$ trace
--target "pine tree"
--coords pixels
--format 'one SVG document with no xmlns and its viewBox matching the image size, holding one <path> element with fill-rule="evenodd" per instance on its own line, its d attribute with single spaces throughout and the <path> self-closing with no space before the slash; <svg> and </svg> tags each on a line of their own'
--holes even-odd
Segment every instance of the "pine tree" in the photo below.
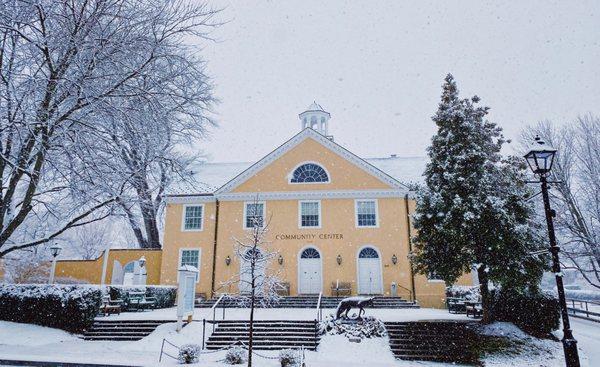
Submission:
<svg viewBox="0 0 600 367">
<path fill-rule="evenodd" d="M 485 323 L 490 321 L 489 308 L 489 281 L 517 289 L 524 289 L 537 284 L 544 268 L 544 259 L 529 255 L 541 247 L 536 225 L 532 222 L 533 210 L 525 198 L 529 190 L 525 187 L 524 162 L 515 158 L 502 159 L 501 148 L 505 142 L 501 128 L 485 119 L 489 108 L 478 106 L 479 98 L 460 99 L 454 78 L 450 74 L 446 77 L 439 108 L 433 119 L 438 129 L 428 150 L 430 160 L 425 171 L 425 186 L 418 191 L 414 224 L 418 234 L 413 238 L 415 251 L 413 260 L 416 271 L 424 274 L 435 273 L 449 284 L 453 283 L 463 274 L 476 269 L 480 282 Z"/>
</svg>

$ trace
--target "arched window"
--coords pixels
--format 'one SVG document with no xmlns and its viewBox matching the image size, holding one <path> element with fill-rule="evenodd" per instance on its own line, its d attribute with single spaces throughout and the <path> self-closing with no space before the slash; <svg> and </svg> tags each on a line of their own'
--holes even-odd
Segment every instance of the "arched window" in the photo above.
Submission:
<svg viewBox="0 0 600 367">
<path fill-rule="evenodd" d="M 313 259 L 320 258 L 320 254 L 319 253 L 316 249 L 312 248 L 306 248 L 302 253 L 300 257 L 304 259 Z"/>
<path fill-rule="evenodd" d="M 243 255 L 244 260 L 245 260 L 249 261 L 253 259 L 258 260 L 262 259 L 264 255 L 263 254 L 259 249 L 248 249 Z"/>
<path fill-rule="evenodd" d="M 376 250 L 370 247 L 366 247 L 361 250 L 359 254 L 359 258 L 379 258 L 379 256 Z"/>
<path fill-rule="evenodd" d="M 291 180 L 292 183 L 310 183 L 325 182 L 329 182 L 329 178 L 325 170 L 320 166 L 316 164 L 312 163 L 308 163 L 302 165 L 294 170 Z"/>
</svg>

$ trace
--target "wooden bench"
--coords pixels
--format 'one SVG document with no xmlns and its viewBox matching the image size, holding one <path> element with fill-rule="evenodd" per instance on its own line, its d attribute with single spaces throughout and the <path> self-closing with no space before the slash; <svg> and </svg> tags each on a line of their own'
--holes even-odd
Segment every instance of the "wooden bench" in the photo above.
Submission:
<svg viewBox="0 0 600 367">
<path fill-rule="evenodd" d="M 142 311 L 153 308 L 156 304 L 156 300 L 155 297 L 147 297 L 145 292 L 141 291 L 140 292 L 136 291 L 128 291 L 128 298 L 127 311 Z"/>
<path fill-rule="evenodd" d="M 344 282 L 334 281 L 336 282 L 332 282 L 331 289 L 332 296 L 349 296 L 351 295 L 352 289 L 351 282 Z"/>
<path fill-rule="evenodd" d="M 483 310 L 481 302 L 466 301 L 465 304 L 465 308 L 466 316 L 469 317 L 470 315 L 474 318 L 478 318 L 483 316 Z"/>
<path fill-rule="evenodd" d="M 446 300 L 446 306 L 450 314 L 451 313 L 455 313 L 457 314 L 462 313 L 466 313 L 466 308 L 465 299 L 458 297 L 447 297 Z"/>
<path fill-rule="evenodd" d="M 108 296 L 103 296 L 102 303 L 100 307 L 100 313 L 102 313 L 106 316 L 110 315 L 111 314 L 120 314 L 123 301 L 121 299 L 117 299 L 113 300 L 107 295 Z"/>
</svg>

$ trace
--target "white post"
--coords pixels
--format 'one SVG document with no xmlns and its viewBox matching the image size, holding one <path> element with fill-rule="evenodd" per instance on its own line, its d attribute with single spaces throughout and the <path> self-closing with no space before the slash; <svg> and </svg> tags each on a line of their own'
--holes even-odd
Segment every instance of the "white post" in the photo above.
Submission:
<svg viewBox="0 0 600 367">
<path fill-rule="evenodd" d="M 101 286 L 104 286 L 105 284 L 106 275 L 107 271 L 108 262 L 110 246 L 108 244 L 104 252 L 104 256 L 103 263 L 101 279 Z"/>
<path fill-rule="evenodd" d="M 50 273 L 49 284 L 53 284 L 54 283 L 56 264 L 57 260 L 57 256 L 54 256 L 52 262 L 51 271 Z"/>
</svg>

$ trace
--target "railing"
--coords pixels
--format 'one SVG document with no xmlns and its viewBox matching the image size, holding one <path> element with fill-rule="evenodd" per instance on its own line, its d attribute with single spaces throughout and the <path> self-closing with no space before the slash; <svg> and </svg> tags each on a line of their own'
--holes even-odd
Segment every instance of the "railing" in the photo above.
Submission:
<svg viewBox="0 0 600 367">
<path fill-rule="evenodd" d="M 570 315 L 575 317 L 582 318 L 598 322 L 600 322 L 600 302 L 588 301 L 571 299 L 567 299 L 567 309 Z M 591 312 L 590 308 L 593 309 Z"/>
<path fill-rule="evenodd" d="M 316 320 L 321 321 L 322 321 L 322 313 L 321 304 L 322 296 L 322 292 L 320 292 L 319 295 L 316 308 Z"/>
<path fill-rule="evenodd" d="M 213 333 L 214 331 L 215 324 L 216 318 L 216 309 L 218 305 L 222 300 L 225 296 L 223 293 L 213 305 L 211 308 L 211 309 L 213 313 L 213 321 L 212 325 L 213 327 Z M 225 307 L 222 307 L 223 313 L 222 318 L 224 321 L 225 317 Z"/>
<path fill-rule="evenodd" d="M 408 288 L 398 284 L 396 284 L 397 286 L 398 287 L 403 289 L 409 292 L 409 298 L 412 302 L 416 302 L 416 301 L 413 297 L 413 295 L 412 290 Z"/>
</svg>

